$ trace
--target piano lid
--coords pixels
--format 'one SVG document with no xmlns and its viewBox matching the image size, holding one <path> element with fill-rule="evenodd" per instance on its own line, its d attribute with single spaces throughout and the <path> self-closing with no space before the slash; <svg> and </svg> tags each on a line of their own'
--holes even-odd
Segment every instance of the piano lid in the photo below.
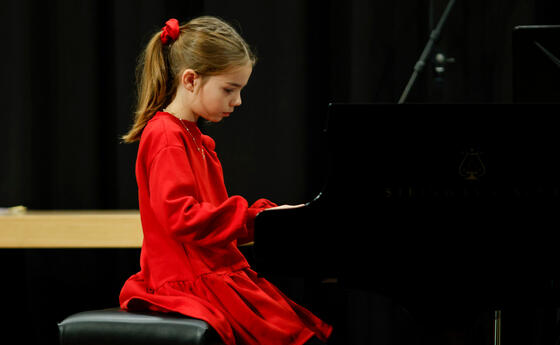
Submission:
<svg viewBox="0 0 560 345">
<path fill-rule="evenodd" d="M 558 203 L 560 195 L 560 138 L 556 124 L 558 114 L 554 109 L 558 106 L 495 104 L 330 104 L 327 128 L 329 163 L 329 175 L 323 194 L 327 193 L 341 201 L 347 202 L 367 198 L 373 202 L 398 201 L 440 201 L 449 202 L 464 201 L 539 202 L 544 201 Z"/>
</svg>

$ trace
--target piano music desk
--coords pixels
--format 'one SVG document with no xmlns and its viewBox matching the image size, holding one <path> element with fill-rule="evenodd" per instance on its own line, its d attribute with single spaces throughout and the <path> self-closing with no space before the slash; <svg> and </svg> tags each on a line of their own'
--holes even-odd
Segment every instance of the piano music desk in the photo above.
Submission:
<svg viewBox="0 0 560 345">
<path fill-rule="evenodd" d="M 22 214 L 14 214 L 0 215 L 0 248 L 140 248 L 142 244 L 142 231 L 139 213 L 137 210 L 81 210 L 79 211 L 29 211 Z"/>
</svg>

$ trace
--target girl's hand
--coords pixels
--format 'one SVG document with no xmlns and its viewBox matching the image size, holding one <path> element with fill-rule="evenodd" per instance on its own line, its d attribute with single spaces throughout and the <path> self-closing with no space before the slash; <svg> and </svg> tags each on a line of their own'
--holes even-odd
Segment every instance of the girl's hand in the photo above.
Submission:
<svg viewBox="0 0 560 345">
<path fill-rule="evenodd" d="M 274 210 L 285 209 L 289 209 L 300 208 L 305 206 L 305 204 L 299 204 L 295 205 L 282 205 L 266 209 L 267 210 Z"/>
</svg>

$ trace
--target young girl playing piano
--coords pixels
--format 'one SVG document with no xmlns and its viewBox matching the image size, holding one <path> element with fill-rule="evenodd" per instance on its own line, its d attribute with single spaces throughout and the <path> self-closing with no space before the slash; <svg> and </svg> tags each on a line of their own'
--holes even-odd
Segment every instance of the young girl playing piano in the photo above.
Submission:
<svg viewBox="0 0 560 345">
<path fill-rule="evenodd" d="M 240 196 L 228 196 L 213 139 L 201 133 L 197 125 L 198 118 L 219 122 L 241 104 L 241 91 L 248 81 L 256 59 L 247 44 L 231 26 L 214 17 L 200 17 L 180 26 L 176 19 L 169 20 L 163 29 L 152 37 L 145 50 L 139 68 L 138 100 L 135 121 L 132 128 L 123 138 L 125 142 L 140 141 L 136 165 L 139 202 L 144 238 L 141 254 L 141 271 L 128 279 L 120 294 L 121 307 L 130 310 L 146 309 L 164 312 L 176 312 L 208 322 L 227 344 L 295 345 L 327 340 L 332 328 L 282 294 L 276 287 L 252 271 L 236 245 L 252 240 L 253 220 L 258 212 L 276 205 L 262 198 L 251 206 Z"/>
</svg>

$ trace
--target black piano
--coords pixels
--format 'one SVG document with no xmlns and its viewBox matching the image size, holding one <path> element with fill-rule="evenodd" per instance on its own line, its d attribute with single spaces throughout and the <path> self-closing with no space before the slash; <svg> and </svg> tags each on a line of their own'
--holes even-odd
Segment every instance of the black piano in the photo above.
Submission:
<svg viewBox="0 0 560 345">
<path fill-rule="evenodd" d="M 554 285 L 560 269 L 559 242 L 556 238 L 560 228 L 560 128 L 557 124 L 558 105 L 508 104 L 330 104 L 324 132 L 326 139 L 325 183 L 321 192 L 301 208 L 264 211 L 255 219 L 255 266 L 259 274 L 313 277 L 319 279 L 335 278 L 340 284 L 374 290 L 392 297 L 411 309 L 426 303 L 447 304 L 452 300 L 462 305 L 478 305 L 498 309 L 512 302 L 539 300 L 544 303 L 556 303 Z"/>
</svg>

